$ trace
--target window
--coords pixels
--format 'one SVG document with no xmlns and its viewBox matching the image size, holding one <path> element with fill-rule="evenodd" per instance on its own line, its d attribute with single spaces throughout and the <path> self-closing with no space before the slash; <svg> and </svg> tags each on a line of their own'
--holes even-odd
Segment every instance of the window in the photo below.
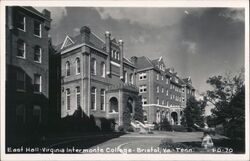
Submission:
<svg viewBox="0 0 250 161">
<path fill-rule="evenodd" d="M 26 54 L 26 45 L 24 41 L 22 40 L 18 40 L 17 43 L 17 57 L 25 58 Z"/>
<path fill-rule="evenodd" d="M 147 86 L 145 85 L 141 85 L 139 88 L 139 92 L 142 93 L 146 93 L 147 91 Z"/>
<path fill-rule="evenodd" d="M 157 103 L 159 106 L 160 102 L 160 101 L 158 97 L 157 98 Z"/>
<path fill-rule="evenodd" d="M 68 110 L 72 109 L 70 107 L 70 89 L 66 89 L 66 109 Z"/>
<path fill-rule="evenodd" d="M 130 83 L 133 84 L 133 80 L 134 80 L 133 74 L 130 74 Z"/>
<path fill-rule="evenodd" d="M 157 93 L 159 93 L 159 86 L 156 87 Z"/>
<path fill-rule="evenodd" d="M 16 83 L 17 87 L 17 90 L 25 91 L 26 87 L 25 85 L 26 83 L 25 84 L 26 78 L 25 73 L 23 71 L 19 71 L 18 69 L 17 74 L 17 85 Z"/>
<path fill-rule="evenodd" d="M 66 76 L 70 76 L 70 64 L 67 60 L 66 65 Z"/>
<path fill-rule="evenodd" d="M 39 36 L 37 37 L 41 37 L 41 23 L 37 21 L 34 21 L 34 35 Z"/>
<path fill-rule="evenodd" d="M 104 111 L 105 111 L 105 90 L 103 89 L 101 89 L 101 94 L 100 92 L 101 95 L 100 107 L 101 105 L 100 109 Z"/>
<path fill-rule="evenodd" d="M 16 109 L 16 120 L 18 124 L 24 124 L 25 122 L 25 106 L 23 105 L 18 105 Z"/>
<path fill-rule="evenodd" d="M 114 50 L 114 59 L 117 59 L 117 52 L 118 51 Z"/>
<path fill-rule="evenodd" d="M 162 105 L 166 104 L 165 103 L 165 100 L 162 100 Z"/>
<path fill-rule="evenodd" d="M 159 80 L 159 73 L 157 73 L 157 80 Z"/>
<path fill-rule="evenodd" d="M 26 29 L 26 19 L 24 15 L 20 13 L 17 14 L 17 19 L 16 24 L 18 29 L 25 31 Z"/>
<path fill-rule="evenodd" d="M 166 102 L 167 106 L 169 106 L 169 102 L 167 100 Z"/>
<path fill-rule="evenodd" d="M 80 95 L 80 87 L 78 87 L 80 86 L 76 87 L 76 106 L 79 107 L 80 105 L 80 98 L 81 100 Z"/>
<path fill-rule="evenodd" d="M 91 74 L 96 75 L 96 60 L 97 59 L 93 58 L 91 60 Z"/>
<path fill-rule="evenodd" d="M 147 104 L 147 98 L 142 98 L 142 103 L 143 105 Z"/>
<path fill-rule="evenodd" d="M 106 72 L 106 66 L 104 62 L 102 62 L 101 65 L 101 77 L 105 78 Z"/>
<path fill-rule="evenodd" d="M 166 79 L 166 84 L 170 83 L 169 82 L 169 79 L 167 77 Z"/>
<path fill-rule="evenodd" d="M 162 88 L 162 93 L 164 93 L 164 88 Z"/>
<path fill-rule="evenodd" d="M 168 89 L 166 89 L 166 96 L 168 96 Z"/>
<path fill-rule="evenodd" d="M 114 58 L 114 50 L 111 50 L 111 57 Z"/>
<path fill-rule="evenodd" d="M 127 71 L 124 71 L 124 80 L 126 84 L 128 81 L 128 76 Z"/>
<path fill-rule="evenodd" d="M 42 89 L 41 87 L 42 83 L 41 85 L 42 79 L 41 75 L 37 74 L 34 74 L 34 92 L 41 92 L 41 88 Z"/>
<path fill-rule="evenodd" d="M 117 60 L 120 60 L 120 55 L 118 51 L 117 54 Z"/>
<path fill-rule="evenodd" d="M 36 104 L 33 108 L 33 115 L 32 122 L 36 124 L 41 123 L 42 122 L 41 111 L 41 107 L 37 105 Z"/>
<path fill-rule="evenodd" d="M 96 89 L 97 88 L 93 87 L 91 89 L 91 109 L 96 110 Z"/>
<path fill-rule="evenodd" d="M 34 49 L 34 61 L 40 63 L 41 63 L 42 51 L 41 47 L 39 46 L 35 46 Z"/>
<path fill-rule="evenodd" d="M 145 73 L 139 73 L 139 80 L 145 80 L 147 78 L 147 74 Z"/>
<path fill-rule="evenodd" d="M 162 76 L 161 75 L 161 79 L 164 80 L 164 77 Z"/>
<path fill-rule="evenodd" d="M 80 74 L 80 59 L 78 58 L 77 57 L 75 61 L 76 65 L 76 74 Z"/>
<path fill-rule="evenodd" d="M 185 100 L 184 96 L 183 98 L 182 96 L 182 102 L 186 101 Z"/>
</svg>

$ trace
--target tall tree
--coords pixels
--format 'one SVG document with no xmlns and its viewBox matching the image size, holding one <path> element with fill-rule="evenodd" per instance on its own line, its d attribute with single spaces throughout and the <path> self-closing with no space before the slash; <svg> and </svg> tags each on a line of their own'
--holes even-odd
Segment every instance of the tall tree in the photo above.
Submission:
<svg viewBox="0 0 250 161">
<path fill-rule="evenodd" d="M 213 90 L 208 90 L 206 94 L 207 101 L 211 102 L 215 106 L 211 111 L 213 115 L 209 118 L 216 124 L 223 124 L 226 135 L 232 138 L 239 138 L 244 139 L 244 132 L 245 128 L 244 124 L 245 120 L 245 96 L 244 73 L 243 69 L 239 74 L 234 76 L 230 73 L 226 73 L 225 76 L 216 76 L 210 77 L 207 81 L 213 88 Z"/>
<path fill-rule="evenodd" d="M 194 127 L 194 124 L 199 124 L 197 125 L 203 126 L 204 120 L 203 113 L 204 115 L 204 105 L 205 107 L 204 101 L 199 101 L 194 98 L 196 97 L 190 97 L 187 101 L 187 105 L 185 109 L 184 110 L 184 114 L 182 118 L 182 125 L 186 126 L 186 127 L 190 128 Z"/>
</svg>

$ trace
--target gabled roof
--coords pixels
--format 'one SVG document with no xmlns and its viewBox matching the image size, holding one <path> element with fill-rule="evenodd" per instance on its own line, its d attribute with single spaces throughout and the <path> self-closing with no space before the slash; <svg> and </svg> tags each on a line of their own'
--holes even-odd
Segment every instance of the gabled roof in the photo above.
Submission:
<svg viewBox="0 0 250 161">
<path fill-rule="evenodd" d="M 61 43 L 56 46 L 56 50 L 59 52 L 68 48 L 72 47 L 74 45 L 78 45 L 84 43 L 85 43 L 94 47 L 100 50 L 105 51 L 104 49 L 105 45 L 104 41 L 99 38 L 99 37 L 92 33 L 90 33 L 90 35 L 89 42 L 84 42 L 84 40 L 82 38 L 81 34 L 78 35 L 74 37 L 71 37 L 67 35 L 66 36 L 63 42 L 63 43 Z M 65 41 L 66 39 L 70 39 L 70 40 L 75 43 L 73 43 L 67 46 L 63 46 L 63 44 Z"/>
<path fill-rule="evenodd" d="M 44 19 L 46 19 L 50 21 L 52 20 L 50 19 L 49 18 L 44 16 L 45 15 L 34 8 L 30 6 L 22 6 L 24 7 L 20 7 L 28 11 L 33 13 L 38 16 Z"/>
<path fill-rule="evenodd" d="M 154 66 L 150 59 L 145 56 L 141 56 L 143 57 L 137 57 L 137 59 L 136 64 L 135 64 L 138 70 L 149 68 L 153 68 Z"/>
<path fill-rule="evenodd" d="M 74 40 L 73 42 L 72 38 L 69 38 L 71 37 L 67 35 L 64 40 L 63 45 L 62 43 L 61 49 L 63 49 L 63 48 L 74 44 Z"/>
</svg>

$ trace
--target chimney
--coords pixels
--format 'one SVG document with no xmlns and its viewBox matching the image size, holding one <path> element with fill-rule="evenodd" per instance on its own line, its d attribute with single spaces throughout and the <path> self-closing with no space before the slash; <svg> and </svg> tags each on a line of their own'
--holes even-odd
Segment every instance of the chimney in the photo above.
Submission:
<svg viewBox="0 0 250 161">
<path fill-rule="evenodd" d="M 131 59 L 132 63 L 136 66 L 137 65 L 137 61 L 138 57 L 136 56 L 135 56 L 131 57 Z"/>
<path fill-rule="evenodd" d="M 119 40 L 119 44 L 120 54 L 120 79 L 123 79 L 123 69 L 124 71 L 123 64 L 123 48 L 124 42 L 121 40 Z"/>
<path fill-rule="evenodd" d="M 105 45 L 106 51 L 108 54 L 107 61 L 106 62 L 107 66 L 106 64 L 107 68 L 107 75 L 110 75 L 111 73 L 110 63 L 111 49 L 110 40 L 111 42 L 110 37 L 111 39 L 111 33 L 108 31 L 106 31 L 105 34 Z"/>
<path fill-rule="evenodd" d="M 90 28 L 86 26 L 82 26 L 84 27 L 81 27 L 80 32 L 82 39 L 83 42 L 88 43 L 89 43 L 91 30 L 90 29 Z"/>
<path fill-rule="evenodd" d="M 43 9 L 42 13 L 46 19 L 45 22 L 45 27 L 48 31 L 50 29 L 51 25 L 51 12 L 45 9 Z"/>
</svg>

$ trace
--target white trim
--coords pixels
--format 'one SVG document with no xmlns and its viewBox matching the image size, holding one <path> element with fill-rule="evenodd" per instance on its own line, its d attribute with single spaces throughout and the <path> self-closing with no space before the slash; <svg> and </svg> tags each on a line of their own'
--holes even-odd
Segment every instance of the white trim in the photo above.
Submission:
<svg viewBox="0 0 250 161">
<path fill-rule="evenodd" d="M 64 47 L 67 47 L 65 46 L 68 41 L 66 40 L 68 40 L 72 43 L 70 44 L 74 44 L 74 42 L 67 34 L 61 47 L 62 50 Z M 67 46 L 68 46 L 68 45 L 67 44 Z"/>
<path fill-rule="evenodd" d="M 112 65 L 119 67 L 120 67 L 120 64 L 117 63 L 113 61 L 110 61 Z"/>
<path fill-rule="evenodd" d="M 38 22 L 39 23 L 39 35 L 37 35 L 34 33 L 33 34 L 35 37 L 42 38 L 42 31 L 41 32 L 42 28 L 41 25 L 42 25 L 39 21 L 34 20 L 34 24 L 33 24 L 33 27 L 35 27 L 35 22 Z M 35 29 L 35 28 L 34 29 Z M 34 31 L 33 32 L 34 32 Z"/>
<path fill-rule="evenodd" d="M 182 109 L 182 107 L 180 106 L 167 106 L 156 104 L 145 104 L 141 106 L 146 107 L 155 106 L 169 109 Z"/>
</svg>

